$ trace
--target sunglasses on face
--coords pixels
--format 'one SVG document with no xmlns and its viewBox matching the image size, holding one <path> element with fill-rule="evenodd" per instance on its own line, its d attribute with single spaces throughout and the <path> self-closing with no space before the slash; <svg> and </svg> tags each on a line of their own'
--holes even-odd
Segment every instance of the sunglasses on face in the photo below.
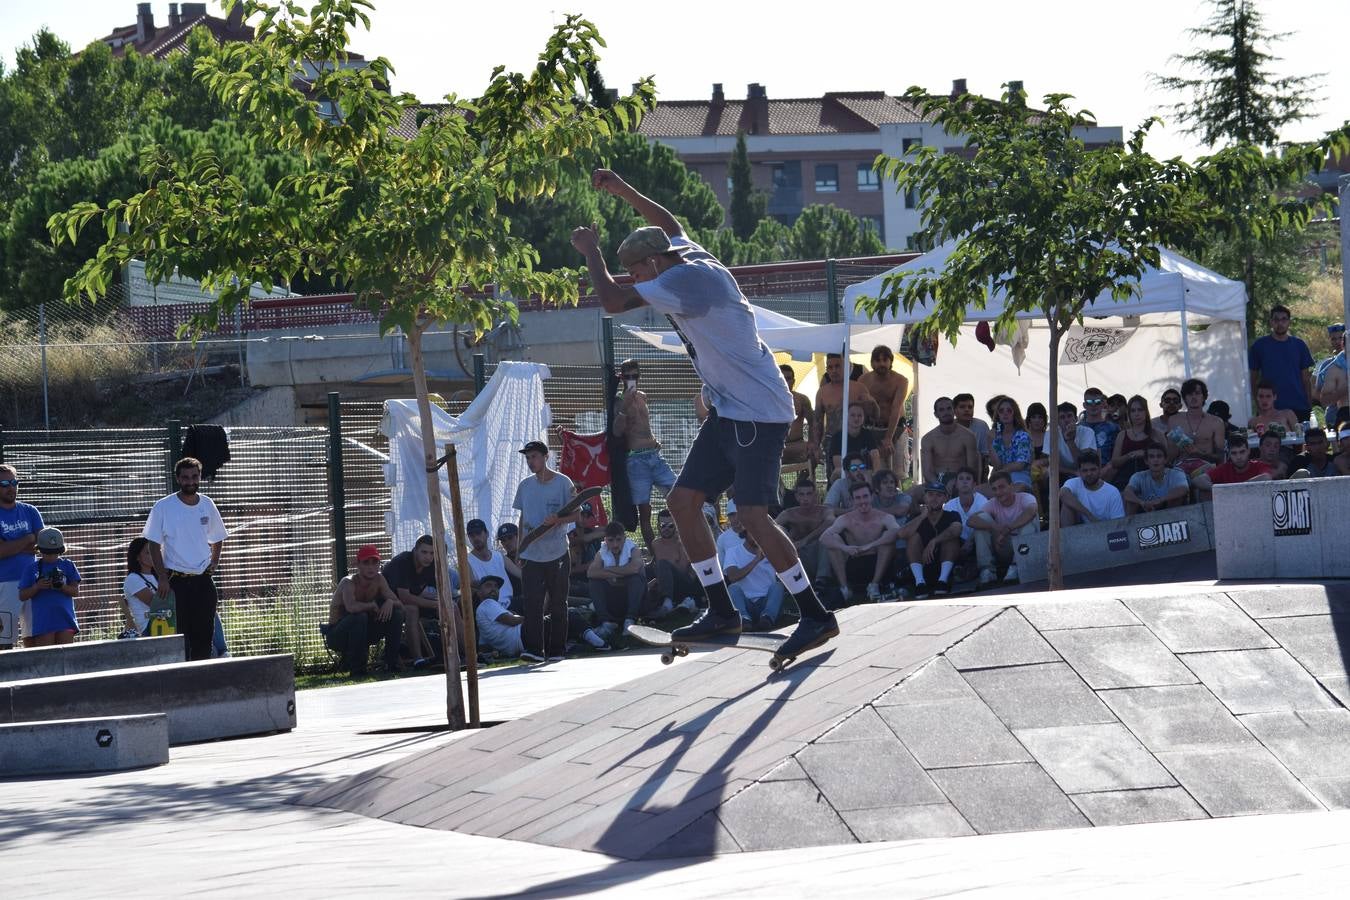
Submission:
<svg viewBox="0 0 1350 900">
<path fill-rule="evenodd" d="M 1095 398 L 1093 399 L 1084 399 L 1084 405 L 1091 406 L 1102 405 L 1105 401 L 1100 398 Z"/>
<path fill-rule="evenodd" d="M 0 479 L 0 487 L 16 487 L 19 483 L 17 479 Z"/>
<path fill-rule="evenodd" d="M 848 465 L 848 471 L 852 472 L 866 470 L 866 466 L 863 464 L 855 464 L 857 463 Z"/>
</svg>

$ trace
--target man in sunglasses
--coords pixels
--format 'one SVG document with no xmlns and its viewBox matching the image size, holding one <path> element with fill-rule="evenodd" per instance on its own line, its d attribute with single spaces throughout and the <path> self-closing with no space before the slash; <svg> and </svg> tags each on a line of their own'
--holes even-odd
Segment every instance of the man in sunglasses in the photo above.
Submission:
<svg viewBox="0 0 1350 900">
<path fill-rule="evenodd" d="M 833 510 L 836 515 L 846 512 L 853 507 L 852 492 L 853 485 L 870 483 L 872 472 L 867 456 L 851 451 L 842 463 L 843 476 L 836 480 L 828 490 L 824 504 Z"/>
<path fill-rule="evenodd" d="M 34 562 L 37 535 L 45 528 L 42 518 L 36 507 L 17 500 L 18 474 L 12 466 L 0 464 L 0 650 L 10 649 L 18 643 L 17 632 L 23 606 L 19 599 L 19 582 L 24 570 Z"/>
<path fill-rule="evenodd" d="M 1182 398 L 1179 390 L 1175 388 L 1167 388 L 1160 397 L 1161 414 L 1152 420 L 1153 426 L 1165 435 L 1170 427 L 1168 423 L 1172 416 L 1180 412 L 1182 405 Z"/>
<path fill-rule="evenodd" d="M 1094 433 L 1097 451 L 1101 461 L 1101 477 L 1109 482 L 1114 474 L 1111 458 L 1117 437 L 1122 428 L 1108 417 L 1107 398 L 1103 391 L 1094 387 L 1089 387 L 1084 391 L 1083 404 L 1082 424 Z"/>
</svg>

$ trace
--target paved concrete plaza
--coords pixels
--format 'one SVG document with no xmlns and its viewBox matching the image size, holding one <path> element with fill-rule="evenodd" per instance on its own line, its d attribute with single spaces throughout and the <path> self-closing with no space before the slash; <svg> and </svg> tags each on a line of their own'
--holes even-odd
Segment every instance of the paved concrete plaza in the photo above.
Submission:
<svg viewBox="0 0 1350 900">
<path fill-rule="evenodd" d="M 431 677 L 304 692 L 298 696 L 298 726 L 293 733 L 173 748 L 169 766 L 107 775 L 0 782 L 0 858 L 10 863 L 4 878 L 6 897 L 68 896 L 88 891 L 108 896 L 240 895 L 284 891 L 288 897 L 389 896 L 404 890 L 439 896 L 569 895 L 601 892 L 668 896 L 832 894 L 910 896 L 1189 896 L 1195 895 L 1341 897 L 1350 881 L 1350 811 L 1268 815 L 730 854 L 710 859 L 624 861 L 601 854 L 408 826 L 344 812 L 294 805 L 293 799 L 336 781 L 458 740 L 446 733 L 371 734 L 375 729 L 409 729 L 437 724 L 444 712 L 444 680 Z M 654 653 L 586 658 L 549 666 L 495 670 L 482 680 L 484 718 L 514 720 L 663 669 Z M 1157 595 L 1157 588 L 1113 590 L 1111 597 Z M 1245 703 L 1244 681 L 1238 680 L 1231 702 Z M 1185 640 L 1185 620 L 1174 620 L 1177 641 Z M 1168 586 L 1170 594 L 1214 585 Z M 1101 592 L 1081 592 L 1079 599 L 1101 599 Z M 1302 640 L 1290 623 L 1290 645 Z M 996 597 L 974 602 L 1002 605 Z"/>
</svg>

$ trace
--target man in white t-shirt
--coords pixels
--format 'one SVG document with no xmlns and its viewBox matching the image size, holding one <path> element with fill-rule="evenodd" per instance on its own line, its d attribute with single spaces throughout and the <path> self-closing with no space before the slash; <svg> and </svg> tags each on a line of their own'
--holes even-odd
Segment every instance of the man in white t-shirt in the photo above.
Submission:
<svg viewBox="0 0 1350 900">
<path fill-rule="evenodd" d="M 213 575 L 218 565 L 223 543 L 228 534 L 218 509 L 210 498 L 200 493 L 201 463 L 193 457 L 184 457 L 175 464 L 175 477 L 180 490 L 157 501 L 152 508 L 142 534 L 149 541 L 160 596 L 165 597 L 172 591 L 175 597 L 178 630 L 185 635 L 187 660 L 210 659 L 218 597 Z"/>
<path fill-rule="evenodd" d="M 647 589 L 643 556 L 620 522 L 612 521 L 606 526 L 604 539 L 588 569 L 589 588 L 593 610 L 604 621 L 600 629 L 607 638 L 617 630 L 616 623 L 622 620 L 624 632 L 635 623 L 641 612 Z"/>
<path fill-rule="evenodd" d="M 471 580 L 477 590 L 478 583 L 486 576 L 493 575 L 503 579 L 497 599 L 503 607 L 511 608 L 513 595 L 511 576 L 518 580 L 522 575 L 518 566 L 498 551 L 492 549 L 489 544 L 489 531 L 485 522 L 480 519 L 471 519 L 466 526 L 466 532 L 470 545 L 470 551 L 467 555 L 471 574 Z"/>
<path fill-rule="evenodd" d="M 980 571 L 980 582 L 982 586 L 993 580 L 991 569 L 992 563 L 988 541 L 980 539 L 971 527 L 970 518 L 981 510 L 989 500 L 976 489 L 977 477 L 974 471 L 968 467 L 961 467 L 953 480 L 956 495 L 942 506 L 944 510 L 954 512 L 961 518 L 961 559 L 966 565 L 972 554 Z M 984 577 L 987 571 L 990 578 Z"/>
<path fill-rule="evenodd" d="M 837 622 L 821 603 L 791 541 L 769 516 L 769 506 L 778 502 L 783 447 L 797 410 L 772 353 L 758 334 L 754 312 L 732 275 L 712 254 L 689 239 L 679 222 L 667 209 L 639 192 L 609 169 L 596 169 L 591 184 L 631 206 L 648 224 L 627 235 L 616 254 L 633 279 L 631 284 L 619 285 L 609 272 L 595 227 L 574 228 L 570 241 L 586 260 L 590 283 L 606 313 L 614 314 L 647 306 L 665 314 L 680 337 L 703 384 L 702 395 L 711 409 L 695 438 L 667 502 L 710 605 L 695 622 L 675 631 L 676 640 L 738 633 L 743 622 L 732 601 L 711 533 L 702 516 L 702 503 L 733 486 L 742 525 L 763 549 L 778 578 L 793 596 L 803 616 L 794 634 L 779 648 L 778 656 L 792 658 L 837 636 Z"/>
<path fill-rule="evenodd" d="M 723 565 L 732 601 L 742 618 L 743 631 L 770 631 L 775 628 L 785 595 L 785 590 L 763 552 L 750 534 L 745 531 L 743 540 L 728 549 Z"/>
<path fill-rule="evenodd" d="M 1125 512 L 1122 498 L 1118 489 L 1101 478 L 1101 463 L 1097 451 L 1087 450 L 1078 455 L 1078 476 L 1068 480 L 1058 493 L 1062 514 L 1062 525 L 1070 526 L 1088 522 L 1104 521 L 1124 518 Z"/>
<path fill-rule="evenodd" d="M 523 649 L 521 634 L 524 618 L 511 612 L 499 597 L 499 590 L 509 583 L 500 575 L 488 574 L 480 577 L 475 591 L 476 597 L 475 617 L 478 643 L 505 657 L 521 657 Z"/>
<path fill-rule="evenodd" d="M 724 564 L 725 554 L 727 549 L 740 543 L 742 539 L 742 529 L 740 525 L 735 500 L 728 498 L 725 504 L 725 511 L 727 523 L 727 527 L 717 536 L 715 544 L 716 552 L 719 559 Z"/>
<path fill-rule="evenodd" d="M 1039 512 L 1035 495 L 1017 490 L 1008 472 L 998 471 L 991 478 L 991 487 L 995 496 L 969 521 L 977 540 L 987 543 L 991 564 L 987 579 L 981 571 L 980 582 L 982 586 L 992 583 L 997 579 L 993 567 L 996 562 L 1008 563 L 1003 582 L 1015 584 L 1019 579 L 1013 547 L 1012 536 L 1030 534 L 1039 531 Z"/>
<path fill-rule="evenodd" d="M 1167 450 L 1161 444 L 1151 443 L 1145 448 L 1146 469 L 1135 473 L 1130 479 L 1122 495 L 1128 514 L 1153 511 L 1167 507 L 1184 505 L 1189 502 L 1190 484 L 1184 473 L 1166 465 Z"/>
</svg>

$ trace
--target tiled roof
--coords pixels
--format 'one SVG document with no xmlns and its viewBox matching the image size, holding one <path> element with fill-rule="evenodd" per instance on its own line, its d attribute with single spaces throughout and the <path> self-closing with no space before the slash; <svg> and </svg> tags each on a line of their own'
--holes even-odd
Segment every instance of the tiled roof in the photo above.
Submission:
<svg viewBox="0 0 1350 900">
<path fill-rule="evenodd" d="M 193 29 L 199 26 L 205 27 L 219 43 L 253 41 L 255 29 L 245 24 L 234 25 L 226 19 L 209 15 L 203 15 L 183 20 L 178 26 L 162 25 L 156 28 L 155 35 L 148 40 L 139 42 L 134 38 L 137 32 L 136 24 L 116 28 L 101 40 L 113 46 L 112 51 L 115 56 L 122 56 L 128 48 L 134 48 L 140 55 L 163 59 L 172 53 L 185 47 L 187 38 Z M 351 53 L 350 58 L 354 60 L 364 59 L 359 54 Z"/>
<path fill-rule="evenodd" d="M 643 120 L 639 133 L 656 138 L 712 136 L 733 136 L 740 131 L 785 135 L 863 133 L 876 132 L 882 123 L 906 123 L 923 121 L 922 116 L 905 100 L 879 92 L 857 92 L 853 93 L 829 93 L 817 98 L 769 99 L 763 102 L 767 105 L 767 130 L 755 128 L 752 103 L 745 100 L 729 100 L 716 105 L 710 100 L 661 101 Z"/>
</svg>

